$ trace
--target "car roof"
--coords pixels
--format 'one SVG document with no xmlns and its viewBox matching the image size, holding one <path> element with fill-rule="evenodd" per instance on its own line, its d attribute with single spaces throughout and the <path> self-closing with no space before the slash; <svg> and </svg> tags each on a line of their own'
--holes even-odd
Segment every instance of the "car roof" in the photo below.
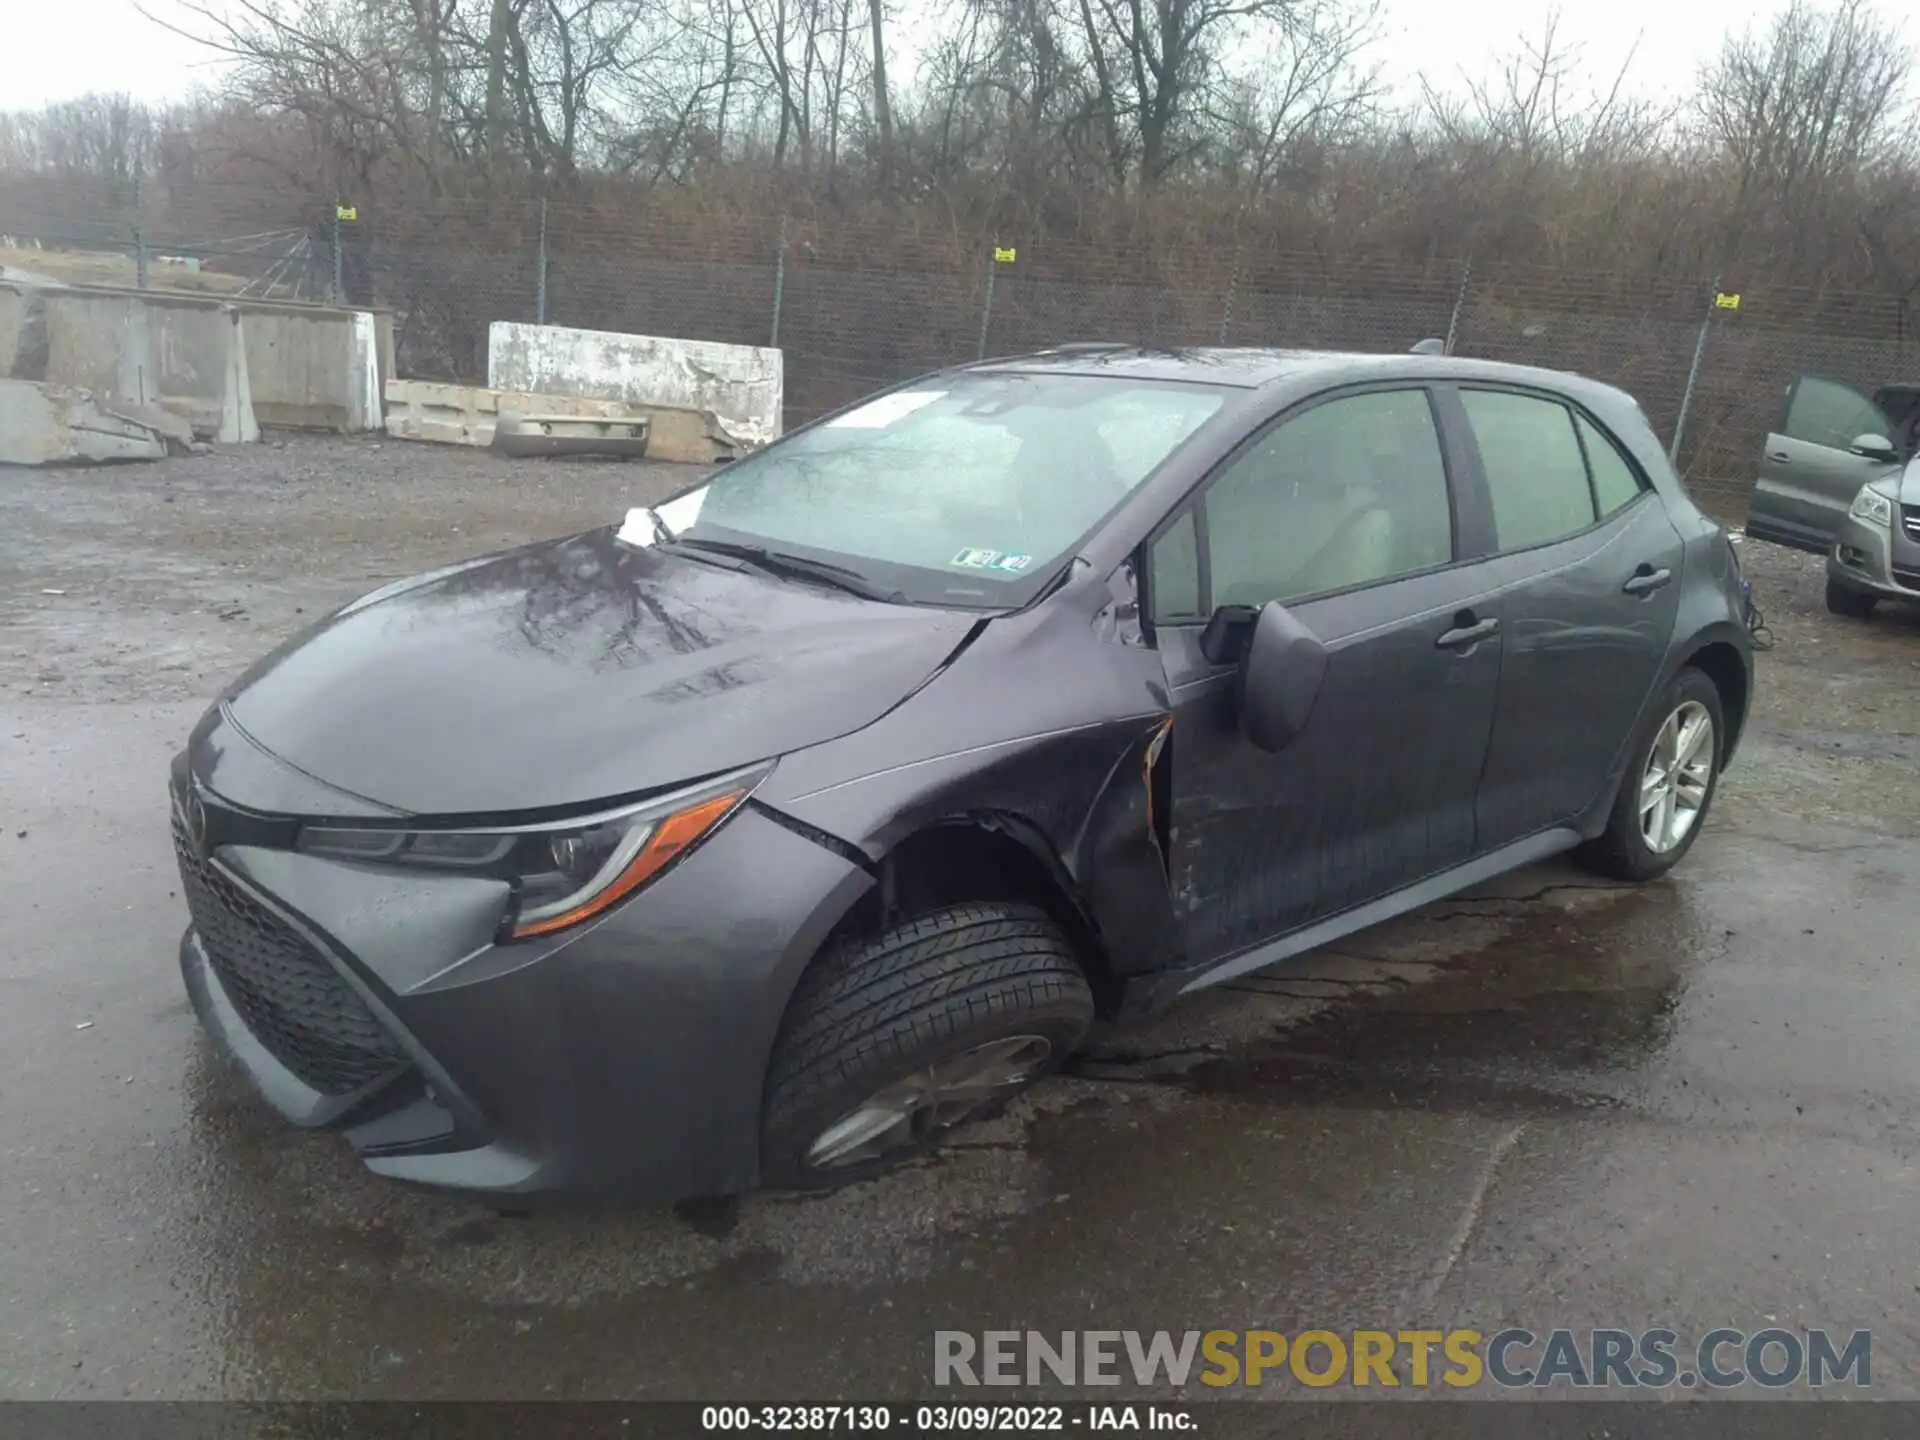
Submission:
<svg viewBox="0 0 1920 1440">
<path fill-rule="evenodd" d="M 1452 356 L 1409 353 L 1376 353 L 1285 348 L 1231 347 L 1157 348 L 1128 345 L 1064 345 L 1024 355 L 987 360 L 960 368 L 1002 372 L 1098 375 L 1213 384 L 1252 389 L 1303 379 L 1364 380 L 1371 371 L 1409 378 L 1497 380 L 1569 393 L 1592 390 L 1625 393 L 1576 373 Z"/>
</svg>

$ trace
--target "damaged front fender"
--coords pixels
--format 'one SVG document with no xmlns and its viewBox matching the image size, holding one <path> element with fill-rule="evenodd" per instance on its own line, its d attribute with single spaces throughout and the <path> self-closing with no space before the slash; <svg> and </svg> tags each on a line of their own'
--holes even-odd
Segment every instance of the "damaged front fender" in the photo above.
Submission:
<svg viewBox="0 0 1920 1440">
<path fill-rule="evenodd" d="M 756 801 L 852 846 L 878 868 L 937 826 L 971 826 L 1012 841 L 1036 857 L 1059 898 L 1084 917 L 1097 953 L 1088 960 L 1118 983 L 1179 961 L 1168 867 L 1168 768 L 1172 762 L 1168 697 L 1158 654 L 1113 630 L 1097 597 L 1087 609 L 1069 603 L 993 620 L 951 666 L 908 702 L 862 732 L 787 758 Z M 995 689 L 1020 675 L 1047 677 L 1043 694 L 1023 693 L 1016 704 L 997 705 Z M 1041 727 L 1010 738 L 1003 731 L 1008 713 Z"/>
</svg>

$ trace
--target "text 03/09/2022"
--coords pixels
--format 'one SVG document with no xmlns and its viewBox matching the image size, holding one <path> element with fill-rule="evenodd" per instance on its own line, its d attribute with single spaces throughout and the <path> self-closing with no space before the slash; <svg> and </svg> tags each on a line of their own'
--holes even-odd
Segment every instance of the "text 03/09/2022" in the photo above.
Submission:
<svg viewBox="0 0 1920 1440">
<path fill-rule="evenodd" d="M 1145 1430 L 1159 1432 L 1190 1432 L 1199 1428 L 1193 1410 L 1143 1404 L 1089 1405 L 903 1404 L 830 1405 L 703 1406 L 700 1419 L 702 1432 L 777 1433 L 884 1432 L 895 1429 L 912 1434 L 955 1432 L 996 1434 L 1038 1432 Z"/>
</svg>

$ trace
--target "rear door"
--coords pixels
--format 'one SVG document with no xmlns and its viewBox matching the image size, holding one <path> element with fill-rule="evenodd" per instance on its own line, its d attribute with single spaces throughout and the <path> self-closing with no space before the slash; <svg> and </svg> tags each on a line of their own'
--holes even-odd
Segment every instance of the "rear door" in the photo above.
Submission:
<svg viewBox="0 0 1920 1440">
<path fill-rule="evenodd" d="M 1812 551 L 1824 551 L 1862 486 L 1898 467 L 1851 453 L 1851 445 L 1860 435 L 1877 434 L 1897 444 L 1900 439 L 1894 421 L 1863 393 L 1838 382 L 1808 374 L 1792 383 L 1779 427 L 1768 435 L 1750 508 L 1748 531 L 1756 538 Z"/>
<path fill-rule="evenodd" d="M 1659 497 L 1619 443 L 1590 416 L 1549 393 L 1474 384 L 1443 395 L 1442 413 L 1450 424 L 1464 420 L 1492 514 L 1495 554 L 1483 566 L 1502 596 L 1502 658 L 1497 709 L 1476 803 L 1476 849 L 1487 851 L 1570 821 L 1598 798 L 1659 675 L 1677 614 L 1684 544 Z"/>
</svg>

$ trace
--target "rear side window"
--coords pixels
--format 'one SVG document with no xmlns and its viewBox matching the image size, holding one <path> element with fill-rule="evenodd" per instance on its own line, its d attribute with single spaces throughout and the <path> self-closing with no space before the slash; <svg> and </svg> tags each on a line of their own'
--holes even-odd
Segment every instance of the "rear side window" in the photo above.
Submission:
<svg viewBox="0 0 1920 1440">
<path fill-rule="evenodd" d="M 1856 438 L 1866 434 L 1891 436 L 1887 419 L 1869 399 L 1848 387 L 1810 375 L 1798 379 L 1791 391 L 1783 432 L 1789 438 L 1840 450 L 1848 450 Z"/>
<path fill-rule="evenodd" d="M 1559 403 L 1523 394 L 1467 389 L 1460 395 L 1478 444 L 1490 493 L 1498 548 L 1504 551 L 1528 548 L 1571 536 L 1595 523 L 1595 501 L 1572 412 Z"/>
<path fill-rule="evenodd" d="M 1644 486 L 1640 476 L 1613 441 L 1583 416 L 1576 415 L 1576 424 L 1583 442 L 1592 478 L 1594 499 L 1601 519 L 1614 514 L 1642 493 Z"/>
</svg>

